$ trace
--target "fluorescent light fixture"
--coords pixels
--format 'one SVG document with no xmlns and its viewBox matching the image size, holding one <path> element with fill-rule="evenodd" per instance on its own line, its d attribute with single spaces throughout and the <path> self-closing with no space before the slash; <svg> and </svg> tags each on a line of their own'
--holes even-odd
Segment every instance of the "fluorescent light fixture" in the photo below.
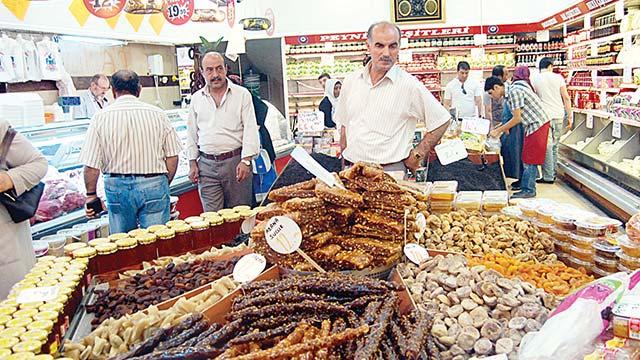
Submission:
<svg viewBox="0 0 640 360">
<path fill-rule="evenodd" d="M 60 35 L 59 38 L 64 41 L 84 43 L 87 44 L 92 44 L 104 46 L 116 46 L 125 45 L 128 43 L 125 41 L 114 39 L 103 38 L 91 37 L 80 36 L 68 35 Z"/>
</svg>

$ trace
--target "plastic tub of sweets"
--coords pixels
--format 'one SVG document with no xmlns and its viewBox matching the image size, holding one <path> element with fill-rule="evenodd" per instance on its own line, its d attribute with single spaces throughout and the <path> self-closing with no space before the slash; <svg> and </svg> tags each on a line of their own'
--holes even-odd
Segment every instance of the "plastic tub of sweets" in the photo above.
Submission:
<svg viewBox="0 0 640 360">
<path fill-rule="evenodd" d="M 535 218 L 536 216 L 536 212 L 537 208 L 539 205 L 537 201 L 535 200 L 530 200 L 524 199 L 526 200 L 519 201 L 517 205 L 521 210 L 525 218 Z"/>
<path fill-rule="evenodd" d="M 565 231 L 574 231 L 576 228 L 575 221 L 577 220 L 573 216 L 569 215 L 563 211 L 557 211 L 553 214 L 552 218 L 555 228 Z"/>
<path fill-rule="evenodd" d="M 49 250 L 49 246 L 48 242 L 39 240 L 37 241 L 33 241 L 32 243 L 34 250 L 35 257 L 38 258 L 47 255 Z"/>
<path fill-rule="evenodd" d="M 599 278 L 604 277 L 611 275 L 616 272 L 617 272 L 617 268 L 614 272 L 609 272 L 600 268 L 593 266 L 591 269 L 592 274 Z"/>
<path fill-rule="evenodd" d="M 574 246 L 587 250 L 592 249 L 592 244 L 596 241 L 601 241 L 605 239 L 603 238 L 595 238 L 579 235 L 580 234 L 571 233 L 570 236 L 571 242 Z"/>
<path fill-rule="evenodd" d="M 631 241 L 640 243 L 640 213 L 638 213 L 630 218 L 626 225 L 626 231 Z"/>
<path fill-rule="evenodd" d="M 556 212 L 557 208 L 558 207 L 554 204 L 545 204 L 536 208 L 536 219 L 541 222 L 550 226 L 554 224 L 553 218 L 553 214 Z"/>
<path fill-rule="evenodd" d="M 87 242 L 96 238 L 96 230 L 99 226 L 95 224 L 85 223 L 81 224 L 73 225 L 73 229 L 77 229 L 81 231 L 81 242 L 89 243 Z"/>
<path fill-rule="evenodd" d="M 40 241 L 47 241 L 49 249 L 48 250 L 48 255 L 59 257 L 64 255 L 64 247 L 66 243 L 66 237 L 59 235 L 48 235 L 50 236 L 45 236 L 40 239 Z"/>
<path fill-rule="evenodd" d="M 615 227 L 614 225 L 616 220 L 604 217 L 598 216 L 582 219 L 575 222 L 577 234 L 588 237 L 598 238 L 605 237 L 608 231 Z"/>
<path fill-rule="evenodd" d="M 608 242 L 604 241 L 597 241 L 592 244 L 592 246 L 595 250 L 596 254 L 595 255 L 605 259 L 613 260 L 617 260 L 616 252 L 620 250 L 620 246 L 613 245 Z"/>
<path fill-rule="evenodd" d="M 95 226 L 95 231 L 94 238 L 106 237 L 109 235 L 108 226 L 108 221 L 106 226 L 104 226 L 104 221 L 101 217 L 97 219 L 93 219 L 88 221 L 87 223 L 93 226 Z"/>
<path fill-rule="evenodd" d="M 571 233 L 567 231 L 561 230 L 554 227 L 553 226 L 550 230 L 550 234 L 554 239 L 565 242 L 570 243 L 571 241 L 570 235 Z"/>
<path fill-rule="evenodd" d="M 593 258 L 595 265 L 595 267 L 607 272 L 615 272 L 617 271 L 618 261 L 600 257 L 598 256 L 594 256 Z"/>
<path fill-rule="evenodd" d="M 623 250 L 621 250 L 617 252 L 618 260 L 619 258 L 619 263 L 621 264 L 632 271 L 635 270 L 640 269 L 640 259 L 635 257 L 630 256 L 624 253 Z"/>
<path fill-rule="evenodd" d="M 74 243 L 75 242 L 79 242 L 83 239 L 81 238 L 82 234 L 82 231 L 78 229 L 64 229 L 59 231 L 58 230 L 57 235 L 65 236 L 66 238 L 66 244 Z"/>
<path fill-rule="evenodd" d="M 581 268 L 584 269 L 585 273 L 589 274 L 594 264 L 593 262 L 584 261 L 576 258 L 572 256 L 569 256 L 566 260 L 566 264 L 571 267 L 580 270 Z"/>
<path fill-rule="evenodd" d="M 630 241 L 628 235 L 623 234 L 616 238 L 618 244 L 624 253 L 632 257 L 640 257 L 640 243 L 637 243 Z"/>
<path fill-rule="evenodd" d="M 515 219 L 519 219 L 522 215 L 523 213 L 521 209 L 519 207 L 515 206 L 506 206 L 508 207 L 504 207 L 501 211 L 502 214 L 510 217 Z"/>
</svg>

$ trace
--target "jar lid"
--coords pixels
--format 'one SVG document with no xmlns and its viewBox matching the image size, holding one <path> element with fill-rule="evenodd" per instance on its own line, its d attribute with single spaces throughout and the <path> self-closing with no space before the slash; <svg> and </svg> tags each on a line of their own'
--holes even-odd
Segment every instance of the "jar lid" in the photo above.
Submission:
<svg viewBox="0 0 640 360">
<path fill-rule="evenodd" d="M 232 214 L 236 213 L 236 210 L 230 209 L 222 209 L 218 211 L 218 213 L 219 215 L 224 217 L 224 215 Z"/>
<path fill-rule="evenodd" d="M 32 318 L 35 320 L 50 320 L 54 321 L 55 320 L 59 317 L 59 313 L 54 311 L 43 311 L 38 313 Z"/>
<path fill-rule="evenodd" d="M 5 329 L 0 331 L 0 338 L 10 337 L 14 337 L 18 338 L 19 336 L 27 331 L 28 330 L 23 327 L 8 327 Z"/>
<path fill-rule="evenodd" d="M 14 318 L 6 323 L 5 326 L 8 328 L 23 328 L 25 327 L 32 322 L 32 318 Z"/>
<path fill-rule="evenodd" d="M 149 232 L 147 229 L 135 229 L 128 232 L 128 236 L 131 238 L 135 238 L 139 236 L 139 235 L 146 234 Z"/>
<path fill-rule="evenodd" d="M 65 269 L 63 270 L 53 270 L 45 275 L 41 278 L 41 282 L 44 281 L 58 280 L 59 279 L 63 276 L 62 273 L 63 272 L 67 270 Z"/>
<path fill-rule="evenodd" d="M 12 316 L 10 315 L 6 315 L 0 315 L 0 325 L 3 325 L 7 323 L 8 321 L 12 320 Z"/>
<path fill-rule="evenodd" d="M 114 243 L 117 245 L 118 249 L 129 249 L 135 247 L 137 244 L 137 240 L 132 238 L 126 238 L 118 240 Z"/>
<path fill-rule="evenodd" d="M 635 250 L 640 250 L 640 243 L 635 242 L 630 240 L 627 234 L 622 234 L 612 239 L 608 238 L 607 241 L 611 242 L 609 243 L 615 242 L 615 244 L 628 248 Z"/>
<path fill-rule="evenodd" d="M 42 279 L 38 285 L 38 287 L 49 287 L 58 285 L 58 283 L 57 279 L 44 279 L 43 281 Z"/>
<path fill-rule="evenodd" d="M 220 215 L 216 212 L 205 212 L 201 214 L 200 213 L 200 217 L 205 218 L 205 219 L 209 217 L 215 216 L 219 216 Z"/>
<path fill-rule="evenodd" d="M 254 211 L 252 210 L 240 210 L 242 211 L 238 211 L 238 213 L 240 216 L 240 217 L 244 219 L 249 218 L 255 215 Z"/>
<path fill-rule="evenodd" d="M 155 233 L 159 239 L 169 239 L 173 237 L 175 237 L 175 231 L 172 229 L 168 228 L 166 229 L 162 229 L 158 231 Z"/>
<path fill-rule="evenodd" d="M 80 258 L 75 258 L 71 261 L 70 268 L 82 268 L 84 271 L 88 265 L 88 259 Z"/>
<path fill-rule="evenodd" d="M 36 305 L 36 308 L 27 308 L 16 311 L 12 316 L 17 319 L 18 318 L 25 318 L 32 319 L 39 312 Z M 21 325 L 16 325 L 19 326 Z"/>
<path fill-rule="evenodd" d="M 37 355 L 30 360 L 54 360 L 53 356 L 48 354 L 39 354 L 41 355 Z M 61 359 L 63 358 L 59 358 L 57 359 Z"/>
<path fill-rule="evenodd" d="M 223 217 L 224 221 L 227 222 L 232 222 L 240 220 L 240 214 L 236 213 L 231 213 L 229 214 L 224 214 Z"/>
<path fill-rule="evenodd" d="M 68 300 L 68 295 L 64 294 L 59 294 L 55 299 L 47 303 L 55 303 L 66 304 Z"/>
<path fill-rule="evenodd" d="M 96 252 L 97 250 L 98 255 L 106 255 L 114 253 L 117 251 L 118 247 L 116 244 L 112 243 L 105 243 L 107 244 L 102 244 L 95 246 Z"/>
<path fill-rule="evenodd" d="M 37 270 L 39 271 L 34 271 L 32 270 L 31 272 L 26 274 L 24 277 L 25 280 L 37 280 L 41 277 L 45 275 L 45 271 Z"/>
<path fill-rule="evenodd" d="M 108 238 L 98 238 L 91 240 L 87 243 L 91 246 L 95 247 L 98 245 L 103 244 L 107 244 L 111 242 Z"/>
<path fill-rule="evenodd" d="M 151 233 L 145 233 L 147 234 L 142 234 L 136 237 L 137 242 L 144 245 L 149 244 L 156 242 L 157 238 L 157 236 L 155 234 Z"/>
<path fill-rule="evenodd" d="M 60 256 L 62 257 L 58 257 L 53 261 L 56 263 L 67 263 L 71 261 L 72 259 L 72 257 L 68 256 Z"/>
<path fill-rule="evenodd" d="M 196 229 L 201 230 L 209 228 L 210 225 L 209 222 L 205 221 L 195 221 L 190 224 L 190 226 L 194 229 Z"/>
<path fill-rule="evenodd" d="M 251 210 L 251 207 L 246 205 L 238 205 L 240 206 L 235 206 L 232 210 L 236 212 L 248 211 Z"/>
<path fill-rule="evenodd" d="M 33 352 L 17 352 L 19 353 L 14 353 L 10 355 L 5 359 L 3 360 L 31 360 L 35 357 L 35 353 Z"/>
<path fill-rule="evenodd" d="M 205 217 L 205 221 L 209 222 L 210 225 L 213 226 L 219 225 L 223 223 L 224 221 L 223 217 L 222 217 L 218 215 L 213 215 L 215 216 L 211 216 Z"/>
<path fill-rule="evenodd" d="M 267 207 L 265 206 L 259 206 L 255 208 L 254 209 L 256 213 L 257 213 L 265 209 Z"/>
<path fill-rule="evenodd" d="M 72 243 L 64 246 L 64 252 L 67 253 L 72 253 L 76 250 L 88 246 L 86 243 L 78 242 L 74 243 Z"/>
<path fill-rule="evenodd" d="M 56 302 L 48 302 L 50 303 L 46 303 L 39 307 L 39 310 L 44 312 L 45 311 L 53 311 L 58 312 L 62 311 L 62 310 L 64 306 L 62 303 Z"/>
<path fill-rule="evenodd" d="M 76 250 L 72 253 L 75 259 L 76 258 L 92 258 L 96 256 L 97 255 L 97 251 L 92 247 L 84 247 L 86 248 L 81 248 Z"/>
<path fill-rule="evenodd" d="M 16 337 L 2 337 L 4 338 L 0 338 L 0 348 L 4 349 L 11 348 L 15 345 L 19 343 L 21 341 Z"/>
<path fill-rule="evenodd" d="M 163 225 L 153 225 L 147 228 L 147 230 L 151 233 L 155 233 L 159 231 L 160 230 L 167 229 L 167 226 Z"/>
<path fill-rule="evenodd" d="M 610 253 L 614 253 L 620 250 L 620 246 L 613 245 L 608 242 L 602 241 L 597 241 L 592 244 L 593 248 L 598 251 L 606 252 Z"/>
<path fill-rule="evenodd" d="M 38 320 L 30 323 L 27 327 L 28 330 L 41 329 L 48 331 L 50 331 L 53 327 L 53 321 L 49 320 Z"/>
<path fill-rule="evenodd" d="M 46 341 L 46 340 L 49 335 L 49 334 L 46 330 L 40 329 L 36 329 L 34 330 L 30 330 L 20 335 L 20 339 L 24 341 L 29 341 L 33 340 L 40 341 Z"/>
<path fill-rule="evenodd" d="M 112 242 L 114 242 L 118 240 L 128 238 L 129 236 L 128 234 L 124 233 L 116 233 L 108 236 L 108 239 Z"/>
<path fill-rule="evenodd" d="M 17 344 L 12 347 L 12 349 L 15 353 L 26 352 L 38 353 L 40 350 L 42 346 L 42 341 L 30 340 L 28 341 L 24 341 Z"/>
<path fill-rule="evenodd" d="M 45 303 L 41 301 L 37 301 L 39 302 L 35 302 L 23 303 L 19 304 L 21 310 L 22 309 L 36 309 L 43 305 Z"/>
<path fill-rule="evenodd" d="M 171 220 L 166 223 L 166 225 L 167 227 L 172 228 L 177 225 L 186 224 L 186 222 L 182 220 Z"/>
<path fill-rule="evenodd" d="M 190 216 L 183 220 L 188 224 L 190 224 L 194 222 L 199 222 L 203 221 L 203 218 L 199 216 Z"/>
<path fill-rule="evenodd" d="M 177 233 L 183 233 L 187 232 L 191 230 L 191 226 L 185 223 L 186 224 L 179 224 L 172 227 L 173 230 Z"/>
<path fill-rule="evenodd" d="M 599 216 L 595 216 L 587 218 L 578 220 L 574 223 L 578 227 L 588 229 L 593 229 L 597 230 L 604 229 L 611 225 L 611 221 L 615 219 L 610 219 L 605 217 Z"/>
<path fill-rule="evenodd" d="M 50 255 L 45 255 L 47 256 L 43 256 L 39 258 L 38 259 L 37 263 L 43 263 L 51 261 L 55 261 L 57 258 L 57 257 Z"/>
</svg>

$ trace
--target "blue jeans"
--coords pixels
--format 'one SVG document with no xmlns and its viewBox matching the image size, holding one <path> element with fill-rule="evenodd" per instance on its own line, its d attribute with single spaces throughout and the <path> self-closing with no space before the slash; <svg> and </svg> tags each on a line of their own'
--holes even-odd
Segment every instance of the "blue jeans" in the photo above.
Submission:
<svg viewBox="0 0 640 360">
<path fill-rule="evenodd" d="M 139 227 L 146 228 L 152 225 L 166 223 L 170 218 L 170 193 L 168 179 L 165 175 L 147 178 L 143 177 L 113 177 L 105 174 L 104 179 L 110 228 L 110 233 L 125 233 Z"/>
<path fill-rule="evenodd" d="M 538 170 L 537 165 L 534 165 L 523 163 L 524 169 L 523 174 L 521 180 L 521 191 L 525 193 L 530 194 L 536 195 L 536 179 L 538 175 Z"/>
<path fill-rule="evenodd" d="M 558 146 L 560 139 L 562 135 L 563 125 L 563 119 L 552 119 L 550 125 L 550 133 L 549 131 L 550 140 L 547 145 L 545 160 L 542 166 L 542 178 L 547 181 L 554 181 L 556 177 L 556 168 L 558 156 Z"/>
</svg>

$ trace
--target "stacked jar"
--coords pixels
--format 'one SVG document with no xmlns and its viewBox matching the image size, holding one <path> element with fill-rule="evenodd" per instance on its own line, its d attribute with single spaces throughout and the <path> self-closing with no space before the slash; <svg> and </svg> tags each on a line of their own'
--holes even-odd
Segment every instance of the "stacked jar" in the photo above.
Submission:
<svg viewBox="0 0 640 360">
<path fill-rule="evenodd" d="M 72 255 L 74 259 L 84 259 L 87 261 L 87 265 L 88 273 L 92 275 L 98 274 L 96 263 L 97 250 L 92 247 L 86 247 L 75 250 Z"/>
<path fill-rule="evenodd" d="M 138 243 L 137 250 L 138 254 L 138 258 L 141 262 L 144 261 L 148 262 L 156 259 L 158 255 L 157 241 L 157 237 L 155 234 L 148 232 L 137 235 L 135 238 Z"/>
<path fill-rule="evenodd" d="M 177 254 L 177 250 L 175 238 L 175 232 L 173 229 L 166 227 L 168 228 L 158 229 L 155 233 L 157 239 L 158 257 L 173 256 Z"/>
<path fill-rule="evenodd" d="M 116 244 L 109 242 L 104 243 L 99 243 L 94 246 L 97 252 L 97 270 L 99 274 L 103 274 L 117 270 L 120 267 L 119 262 L 119 255 L 117 254 L 118 248 Z"/>
<path fill-rule="evenodd" d="M 209 222 L 203 219 L 199 221 L 194 221 L 190 223 L 193 233 L 192 239 L 193 247 L 193 251 L 198 252 L 202 252 L 210 249 L 212 241 L 212 229 Z"/>
<path fill-rule="evenodd" d="M 129 267 L 137 265 L 141 263 L 140 259 L 138 257 L 138 253 L 136 248 L 138 244 L 137 240 L 129 237 L 120 239 L 115 242 L 117 246 L 118 250 L 117 254 L 119 267 L 120 269 Z"/>
<path fill-rule="evenodd" d="M 540 231 L 544 232 L 552 236 L 552 228 L 554 227 L 553 214 L 557 212 L 560 207 L 554 202 L 545 202 L 536 207 L 535 212 L 535 217 L 531 222 L 538 227 Z"/>
<path fill-rule="evenodd" d="M 235 236 L 239 234 L 242 220 L 240 216 L 235 209 L 223 209 L 218 212 L 224 221 L 221 232 L 222 238 L 222 244 L 230 243 L 234 240 Z M 244 205 L 241 209 L 245 209 Z"/>
<path fill-rule="evenodd" d="M 224 239 L 222 235 L 224 220 L 217 212 L 206 212 L 199 215 L 209 224 L 210 230 L 210 242 L 208 246 L 210 248 L 224 242 Z"/>
<path fill-rule="evenodd" d="M 607 235 L 611 233 L 616 220 L 598 216 L 586 216 L 576 220 L 574 223 L 576 227 L 575 231 L 570 236 L 572 245 L 571 250 L 572 257 L 568 259 L 571 265 L 575 267 L 589 267 L 594 274 L 599 276 L 608 275 L 616 265 L 611 257 L 609 253 L 611 249 L 606 246 L 607 242 Z M 598 255 L 595 254 L 598 249 Z"/>
</svg>

